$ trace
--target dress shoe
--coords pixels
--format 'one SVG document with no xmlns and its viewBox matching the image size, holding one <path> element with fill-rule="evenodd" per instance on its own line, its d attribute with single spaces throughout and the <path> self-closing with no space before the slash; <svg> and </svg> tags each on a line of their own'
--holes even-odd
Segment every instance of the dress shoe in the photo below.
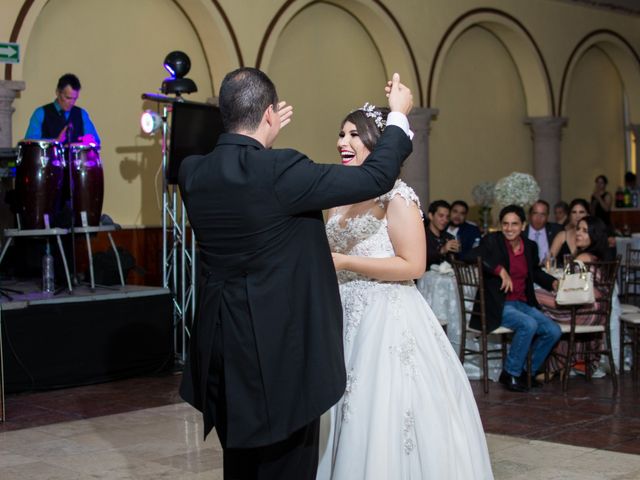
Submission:
<svg viewBox="0 0 640 480">
<path fill-rule="evenodd" d="M 527 392 L 528 390 L 526 383 L 526 379 L 524 383 L 520 382 L 520 377 L 514 376 L 503 370 L 500 375 L 499 382 L 505 386 L 509 390 L 515 392 Z"/>
<path fill-rule="evenodd" d="M 532 376 L 531 381 L 531 387 L 534 388 L 540 388 L 544 387 L 542 382 L 537 380 L 536 377 Z M 527 373 L 523 372 L 519 378 L 520 383 L 523 385 L 527 385 Z"/>
</svg>

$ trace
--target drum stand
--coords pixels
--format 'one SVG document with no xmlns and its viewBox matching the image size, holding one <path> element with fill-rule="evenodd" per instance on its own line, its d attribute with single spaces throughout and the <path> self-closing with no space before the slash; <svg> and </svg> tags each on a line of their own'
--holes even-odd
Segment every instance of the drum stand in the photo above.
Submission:
<svg viewBox="0 0 640 480">
<path fill-rule="evenodd" d="M 68 229 L 58 228 L 32 229 L 26 230 L 20 229 L 19 216 L 18 218 L 18 229 L 5 229 L 4 232 L 6 239 L 5 243 L 0 254 L 0 265 L 13 239 L 16 237 L 46 237 L 55 236 L 60 252 L 62 259 L 66 277 L 69 294 L 72 292 L 72 285 L 68 267 L 61 240 L 61 236 L 68 233 Z M 4 289 L 13 293 L 20 294 L 25 293 L 19 291 Z M 1 293 L 10 299 L 5 293 Z"/>
<path fill-rule="evenodd" d="M 73 183 L 72 167 L 71 148 L 71 139 L 73 132 L 73 124 L 69 122 L 66 137 L 67 174 L 69 185 L 69 196 L 70 222 L 69 231 L 71 235 L 71 262 L 72 266 L 71 271 L 71 282 L 74 287 L 78 285 L 76 264 L 75 233 L 75 222 L 74 193 L 75 189 Z"/>
</svg>

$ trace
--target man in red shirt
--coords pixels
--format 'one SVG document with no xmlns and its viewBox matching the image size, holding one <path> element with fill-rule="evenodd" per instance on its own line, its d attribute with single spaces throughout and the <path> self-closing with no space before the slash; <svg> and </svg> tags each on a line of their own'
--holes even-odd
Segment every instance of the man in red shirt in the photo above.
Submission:
<svg viewBox="0 0 640 480">
<path fill-rule="evenodd" d="M 510 391 L 527 392 L 525 365 L 528 351 L 532 349 L 532 370 L 534 374 L 540 369 L 549 353 L 561 336 L 560 326 L 541 312 L 534 293 L 534 282 L 547 290 L 557 290 L 557 280 L 543 271 L 539 264 L 537 244 L 522 235 L 525 218 L 524 209 L 515 205 L 509 205 L 501 210 L 500 215 L 501 231 L 488 234 L 481 241 L 479 246 L 471 251 L 467 259 L 472 260 L 480 256 L 484 265 L 487 324 L 488 332 L 502 326 L 514 331 L 510 348 L 499 379 Z M 470 323 L 470 327 L 480 329 L 480 317 L 474 314 Z M 533 381 L 533 386 L 542 386 L 539 382 Z"/>
</svg>

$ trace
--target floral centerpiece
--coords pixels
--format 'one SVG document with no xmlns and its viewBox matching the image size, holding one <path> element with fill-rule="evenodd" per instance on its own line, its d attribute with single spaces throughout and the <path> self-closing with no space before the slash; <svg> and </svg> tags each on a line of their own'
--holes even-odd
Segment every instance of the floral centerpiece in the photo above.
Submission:
<svg viewBox="0 0 640 480">
<path fill-rule="evenodd" d="M 484 233 L 488 231 L 491 207 L 494 201 L 494 194 L 495 184 L 492 182 L 485 181 L 474 186 L 471 193 L 475 203 L 481 207 L 480 210 L 482 217 L 483 229 Z"/>
<path fill-rule="evenodd" d="M 482 207 L 486 208 L 490 208 L 494 201 L 494 192 L 495 184 L 492 182 L 481 182 L 473 187 L 472 192 L 472 196 L 475 203 Z"/>
<path fill-rule="evenodd" d="M 494 192 L 495 198 L 495 202 L 501 207 L 513 204 L 526 208 L 532 205 L 539 199 L 540 188 L 534 177 L 529 174 L 517 172 L 514 172 L 509 175 L 501 179 L 496 183 Z"/>
</svg>

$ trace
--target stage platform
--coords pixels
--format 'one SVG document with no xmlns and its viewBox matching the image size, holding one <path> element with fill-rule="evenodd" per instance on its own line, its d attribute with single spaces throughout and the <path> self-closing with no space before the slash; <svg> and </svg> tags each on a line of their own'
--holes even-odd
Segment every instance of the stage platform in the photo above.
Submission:
<svg viewBox="0 0 640 480">
<path fill-rule="evenodd" d="M 98 287 L 93 291 L 84 286 L 77 286 L 70 294 L 66 290 L 56 295 L 40 293 L 37 281 L 1 282 L 0 288 L 23 291 L 19 294 L 6 291 L 11 298 L 1 297 L 0 302 L 0 318 L 4 365 L 4 383 L 6 393 L 58 388 L 96 383 L 166 370 L 172 368 L 174 359 L 171 293 L 166 288 L 137 286 Z"/>
</svg>

